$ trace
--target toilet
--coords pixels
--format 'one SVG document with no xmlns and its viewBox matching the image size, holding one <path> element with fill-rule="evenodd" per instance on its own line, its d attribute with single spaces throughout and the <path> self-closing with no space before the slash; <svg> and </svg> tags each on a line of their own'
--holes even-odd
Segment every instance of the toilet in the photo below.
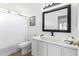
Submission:
<svg viewBox="0 0 79 59">
<path fill-rule="evenodd" d="M 18 44 L 18 48 L 21 50 L 21 55 L 23 55 L 28 54 L 31 50 L 31 42 L 29 41 L 25 41 L 23 42 L 22 42 Z"/>
</svg>

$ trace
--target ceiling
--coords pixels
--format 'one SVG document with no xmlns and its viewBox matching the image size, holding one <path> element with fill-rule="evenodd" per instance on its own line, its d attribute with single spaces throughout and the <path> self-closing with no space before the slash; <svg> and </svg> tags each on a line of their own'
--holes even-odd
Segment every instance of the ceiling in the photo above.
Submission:
<svg viewBox="0 0 79 59">
<path fill-rule="evenodd" d="M 38 6 L 39 8 L 39 4 L 41 7 L 41 3 L 0 3 L 0 8 L 9 9 L 7 10 L 14 11 L 20 13 L 24 11 L 27 11 L 29 8 L 29 10 L 34 9 L 36 8 L 33 6 Z"/>
</svg>

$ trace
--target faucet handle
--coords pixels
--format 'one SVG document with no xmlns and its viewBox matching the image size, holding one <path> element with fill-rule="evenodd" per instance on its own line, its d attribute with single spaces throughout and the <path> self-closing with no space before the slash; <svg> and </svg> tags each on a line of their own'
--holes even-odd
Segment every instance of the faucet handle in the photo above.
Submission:
<svg viewBox="0 0 79 59">
<path fill-rule="evenodd" d="M 42 36 L 44 36 L 44 34 L 39 35 Z"/>
<path fill-rule="evenodd" d="M 75 39 L 73 36 L 70 38 Z"/>
<path fill-rule="evenodd" d="M 73 41 L 68 40 L 64 40 L 65 43 L 69 44 L 73 44 Z"/>
</svg>

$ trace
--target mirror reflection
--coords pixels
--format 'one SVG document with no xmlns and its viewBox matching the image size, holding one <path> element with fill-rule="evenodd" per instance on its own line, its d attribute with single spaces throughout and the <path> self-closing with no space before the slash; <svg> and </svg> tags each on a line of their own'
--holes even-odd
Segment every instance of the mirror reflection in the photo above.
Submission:
<svg viewBox="0 0 79 59">
<path fill-rule="evenodd" d="M 67 30 L 67 15 L 61 15 L 63 16 L 58 16 L 58 29 L 61 30 Z"/>
<path fill-rule="evenodd" d="M 67 16 L 68 8 L 64 8 L 66 9 L 57 10 L 59 11 L 50 12 L 45 14 L 45 29 L 58 30 L 67 30 Z"/>
</svg>

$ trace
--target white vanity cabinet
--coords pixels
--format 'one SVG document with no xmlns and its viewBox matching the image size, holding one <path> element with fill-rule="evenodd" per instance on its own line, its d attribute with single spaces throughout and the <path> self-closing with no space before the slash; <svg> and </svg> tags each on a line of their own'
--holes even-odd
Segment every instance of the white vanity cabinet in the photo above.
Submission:
<svg viewBox="0 0 79 59">
<path fill-rule="evenodd" d="M 48 44 L 48 56 L 60 56 L 61 54 L 61 47 L 53 44 Z"/>
<path fill-rule="evenodd" d="M 36 40 L 32 40 L 31 44 L 32 42 L 32 55 L 37 56 L 47 56 L 47 43 L 40 41 Z"/>
<path fill-rule="evenodd" d="M 42 41 L 38 41 L 38 56 L 47 56 L 47 43 Z"/>
<path fill-rule="evenodd" d="M 51 41 L 53 42 L 51 42 L 39 39 L 33 39 L 32 42 L 32 55 L 37 56 L 77 56 L 78 54 L 77 55 L 78 49 L 79 48 L 75 48 L 77 47 L 70 45 L 68 45 L 64 44 L 66 45 L 59 43 Z M 57 43 L 57 44 L 56 45 L 56 43 Z"/>
<path fill-rule="evenodd" d="M 37 44 L 37 40 L 32 40 L 31 44 L 32 43 L 31 45 L 32 49 L 32 55 L 37 56 L 37 48 L 38 50 Z"/>
<path fill-rule="evenodd" d="M 77 49 L 74 49 L 66 47 L 62 47 L 62 48 L 61 52 L 62 56 L 77 56 Z"/>
</svg>

